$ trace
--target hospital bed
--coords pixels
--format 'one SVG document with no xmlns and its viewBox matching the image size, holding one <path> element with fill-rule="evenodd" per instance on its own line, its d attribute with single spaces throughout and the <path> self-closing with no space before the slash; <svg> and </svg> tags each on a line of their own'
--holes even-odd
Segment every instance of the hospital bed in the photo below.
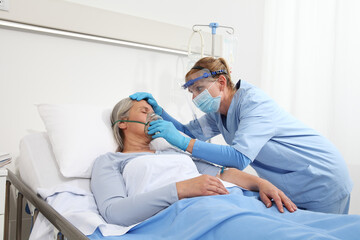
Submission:
<svg viewBox="0 0 360 240">
<path fill-rule="evenodd" d="M 21 228 L 22 202 L 25 197 L 35 217 L 37 210 L 41 213 L 37 216 L 29 240 L 36 239 L 65 239 L 104 239 L 102 238 L 91 238 L 100 232 L 102 236 L 118 236 L 124 234 L 124 227 L 116 225 L 107 224 L 99 213 L 93 196 L 90 190 L 90 177 L 65 177 L 59 166 L 58 157 L 55 158 L 56 146 L 53 137 L 50 141 L 51 132 L 35 132 L 25 136 L 20 143 L 20 154 L 16 162 L 19 174 L 15 175 L 9 170 L 6 194 L 5 231 L 5 239 L 8 239 L 9 201 L 10 184 L 18 190 L 17 207 L 16 239 L 21 240 Z M 228 219 L 234 219 L 235 215 L 247 226 L 247 235 L 251 239 L 249 230 L 254 229 L 253 233 L 257 234 L 258 219 L 268 219 L 262 212 L 272 212 L 274 216 L 267 223 L 270 229 L 277 229 L 278 233 L 273 234 L 285 239 L 292 235 L 307 234 L 312 237 L 316 232 L 304 232 L 302 228 L 289 230 L 294 225 L 288 226 L 282 222 L 284 218 L 296 218 L 297 215 L 286 214 L 279 217 L 279 213 L 276 207 L 267 210 L 260 201 L 253 201 L 249 198 L 238 194 L 223 198 L 219 196 L 212 198 L 203 197 L 186 199 L 175 203 L 163 211 L 150 218 L 154 224 L 148 229 L 146 225 L 138 229 L 161 235 L 163 230 L 158 231 L 157 227 L 171 233 L 177 232 L 176 239 L 186 239 L 182 235 L 173 229 L 164 227 L 165 223 L 172 223 L 167 217 L 173 217 L 171 213 L 178 212 L 177 207 L 182 207 L 178 214 L 183 212 L 185 217 L 179 217 L 187 225 L 182 229 L 186 232 L 207 227 L 206 232 L 213 234 L 209 229 L 222 227 L 223 218 L 218 215 Z M 328 220 L 339 225 L 330 226 L 332 232 L 337 231 L 340 236 L 347 234 L 360 234 L 360 216 L 341 216 Z M 316 218 L 321 222 L 325 215 L 314 215 L 310 213 L 303 212 L 300 221 L 308 220 L 317 225 Z M 160 150 L 169 146 L 163 142 L 153 143 L 152 148 Z M 82 111 L 77 128 L 84 124 L 83 118 L 94 121 Z M 234 203 L 242 208 L 241 214 L 233 213 Z M 234 229 L 237 235 L 242 229 L 236 226 L 227 233 L 233 234 Z M 208 219 L 215 219 L 220 222 L 203 221 L 202 214 Z M 103 115 L 99 119 L 109 120 L 109 112 Z M 194 223 L 211 223 L 200 228 Z M 63 120 L 56 115 L 55 119 L 63 124 Z M 255 239 L 261 239 L 271 232 L 264 232 L 264 236 Z M 220 230 L 221 239 L 227 239 Z M 255 217 L 256 221 L 249 221 L 249 217 Z M 91 126 L 100 126 L 92 121 Z M 76 122 L 72 116 L 71 123 Z M 178 224 L 174 224 L 173 227 L 177 229 Z M 86 131 L 92 128 L 85 126 Z M 221 213 L 215 210 L 222 208 Z M 79 135 L 84 138 L 83 134 L 76 133 Z M 215 214 L 213 218 L 208 214 Z M 334 218 L 330 214 L 328 218 Z M 190 228 L 196 225 L 196 229 Z M 329 228 L 326 223 L 325 229 Z M 75 136 L 72 132 L 70 136 Z"/>
<path fill-rule="evenodd" d="M 71 223 L 40 196 L 37 193 L 39 189 L 49 189 L 61 185 L 72 184 L 79 180 L 75 179 L 67 179 L 63 177 L 59 171 L 51 148 L 51 144 L 46 133 L 31 133 L 24 137 L 20 144 L 20 155 L 17 161 L 17 165 L 20 177 L 8 170 L 8 180 L 6 186 L 6 197 L 5 230 L 4 239 L 8 239 L 8 235 L 10 200 L 10 186 L 15 187 L 18 192 L 17 196 L 16 231 L 16 239 L 21 239 L 21 230 L 22 214 L 23 198 L 25 198 L 29 205 L 33 207 L 34 218 L 37 218 L 39 211 L 58 231 L 58 233 L 52 231 L 54 235 L 56 234 L 58 239 L 63 239 L 65 235 L 67 239 L 88 239 L 78 228 Z M 80 179 L 80 184 L 84 185 L 89 184 L 89 179 Z M 76 209 L 71 210 L 76 211 Z"/>
</svg>

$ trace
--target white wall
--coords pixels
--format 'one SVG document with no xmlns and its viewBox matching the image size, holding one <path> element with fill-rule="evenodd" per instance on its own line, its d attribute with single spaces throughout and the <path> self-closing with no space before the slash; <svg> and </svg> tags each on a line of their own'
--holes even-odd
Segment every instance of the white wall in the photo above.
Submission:
<svg viewBox="0 0 360 240">
<path fill-rule="evenodd" d="M 217 0 L 197 1 L 188 0 L 180 1 L 154 0 L 153 1 L 141 0 L 129 1 L 107 0 L 67 0 L 69 1 L 88 5 L 122 13 L 159 21 L 190 28 L 195 24 L 202 24 L 206 25 L 212 22 L 217 22 L 221 25 L 230 26 L 235 29 L 235 34 L 239 40 L 239 44 L 237 52 L 237 61 L 233 68 L 233 73 L 234 79 L 241 78 L 258 85 L 260 80 L 262 55 L 262 48 L 264 12 L 265 0 L 241 0 L 235 1 L 231 0 L 215 1 Z M 218 29 L 217 34 L 225 34 L 224 30 Z M 209 28 L 203 28 L 203 31 L 211 32 Z M 193 45 L 198 44 L 195 39 Z M 211 42 L 206 42 L 207 45 L 211 45 Z"/>
</svg>

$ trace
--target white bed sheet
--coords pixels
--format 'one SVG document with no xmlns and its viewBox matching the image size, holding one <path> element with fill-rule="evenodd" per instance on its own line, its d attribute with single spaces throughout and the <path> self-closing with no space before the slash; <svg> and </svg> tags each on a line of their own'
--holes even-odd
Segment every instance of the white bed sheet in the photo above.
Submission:
<svg viewBox="0 0 360 240">
<path fill-rule="evenodd" d="M 50 205 L 76 227 L 85 235 L 91 235 L 98 227 L 105 237 L 106 236 L 123 235 L 132 227 L 123 227 L 116 225 L 106 223 L 99 213 L 93 195 L 90 191 L 86 191 L 68 183 L 64 183 L 51 188 L 45 189 L 39 189 L 38 192 Z M 41 214 L 36 221 L 31 234 L 30 239 L 39 239 L 43 240 L 54 239 L 54 228 Z"/>
<path fill-rule="evenodd" d="M 90 179 L 82 178 L 67 178 L 63 177 L 58 169 L 49 139 L 46 133 L 33 133 L 24 137 L 20 144 L 20 155 L 17 161 L 17 165 L 21 179 L 35 192 L 39 194 L 53 207 L 84 234 L 89 235 L 93 233 L 98 226 L 104 236 L 117 235 L 122 235 L 128 231 L 131 227 L 122 227 L 117 225 L 107 224 L 98 212 L 95 200 L 90 189 Z M 54 228 L 40 213 L 31 232 L 30 239 L 38 239 L 43 240 L 54 239 Z"/>
</svg>

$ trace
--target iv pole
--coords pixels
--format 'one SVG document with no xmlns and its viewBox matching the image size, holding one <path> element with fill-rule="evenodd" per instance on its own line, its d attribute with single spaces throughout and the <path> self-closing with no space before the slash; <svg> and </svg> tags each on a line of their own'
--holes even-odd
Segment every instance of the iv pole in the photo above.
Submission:
<svg viewBox="0 0 360 240">
<path fill-rule="evenodd" d="M 216 29 L 219 28 L 224 28 L 229 30 L 225 31 L 229 34 L 234 34 L 234 28 L 227 26 L 222 26 L 217 23 L 213 22 L 208 25 L 203 25 L 197 24 L 193 25 L 192 29 L 193 29 L 194 33 L 195 32 L 200 30 L 195 28 L 200 27 L 210 27 L 212 30 L 212 49 L 211 53 L 212 57 L 215 57 L 215 41 Z"/>
<path fill-rule="evenodd" d="M 227 26 L 222 26 L 217 23 L 213 22 L 208 25 L 203 25 L 197 24 L 193 25 L 192 29 L 193 29 L 194 32 L 198 32 L 201 30 L 199 29 L 195 29 L 198 27 L 210 27 L 212 30 L 212 45 L 211 56 L 214 57 L 215 57 L 215 41 L 216 29 L 219 28 L 224 28 L 229 30 L 225 31 L 229 34 L 234 34 L 234 28 Z M 211 143 L 211 139 L 210 139 L 206 141 L 210 143 Z M 196 115 L 194 112 L 193 114 L 195 117 L 194 119 L 196 119 Z"/>
</svg>

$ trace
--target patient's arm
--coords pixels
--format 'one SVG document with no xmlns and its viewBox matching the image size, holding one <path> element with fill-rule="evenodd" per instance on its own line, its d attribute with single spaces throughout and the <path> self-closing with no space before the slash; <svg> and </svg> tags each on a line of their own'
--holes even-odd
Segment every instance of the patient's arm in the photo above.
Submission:
<svg viewBox="0 0 360 240">
<path fill-rule="evenodd" d="M 283 203 L 287 209 L 291 212 L 295 211 L 297 208 L 296 206 L 283 192 L 268 181 L 264 179 L 257 177 L 234 168 L 230 168 L 222 173 L 223 174 L 218 175 L 222 180 L 230 182 L 247 189 L 253 191 L 258 191 L 261 199 L 266 206 L 269 207 L 272 205 L 271 200 L 272 198 L 280 212 L 283 212 Z"/>
<path fill-rule="evenodd" d="M 203 175 L 199 177 L 175 183 L 175 182 L 149 192 L 128 197 L 125 184 L 123 177 L 118 168 L 119 163 L 116 163 L 115 155 L 107 154 L 99 157 L 94 163 L 91 180 L 91 188 L 93 193 L 100 213 L 108 223 L 117 224 L 123 226 L 129 226 L 147 219 L 169 206 L 178 200 L 186 197 L 190 197 L 210 195 L 224 194 L 228 193 L 226 189 L 216 177 L 207 175 Z"/>
<path fill-rule="evenodd" d="M 122 175 L 114 162 L 116 160 L 107 154 L 101 156 L 95 161 L 92 173 L 91 184 L 91 188 L 93 193 L 100 213 L 107 222 L 124 226 L 129 226 L 147 219 L 154 215 L 178 200 L 176 185 L 176 183 L 171 183 L 163 187 L 150 192 L 145 193 L 134 196 L 128 197 L 124 180 Z"/>
<path fill-rule="evenodd" d="M 282 212 L 283 208 L 282 203 L 291 212 L 296 211 L 296 206 L 282 191 L 277 188 L 272 184 L 264 179 L 257 177 L 234 168 L 229 168 L 220 175 L 216 175 L 220 172 L 220 167 L 215 166 L 209 162 L 199 159 L 193 158 L 198 170 L 202 174 L 207 174 L 218 177 L 225 181 L 230 182 L 246 189 L 253 191 L 258 191 L 261 199 L 265 205 L 269 207 L 272 205 L 271 200 L 272 199 L 274 200 L 280 212 Z"/>
</svg>

